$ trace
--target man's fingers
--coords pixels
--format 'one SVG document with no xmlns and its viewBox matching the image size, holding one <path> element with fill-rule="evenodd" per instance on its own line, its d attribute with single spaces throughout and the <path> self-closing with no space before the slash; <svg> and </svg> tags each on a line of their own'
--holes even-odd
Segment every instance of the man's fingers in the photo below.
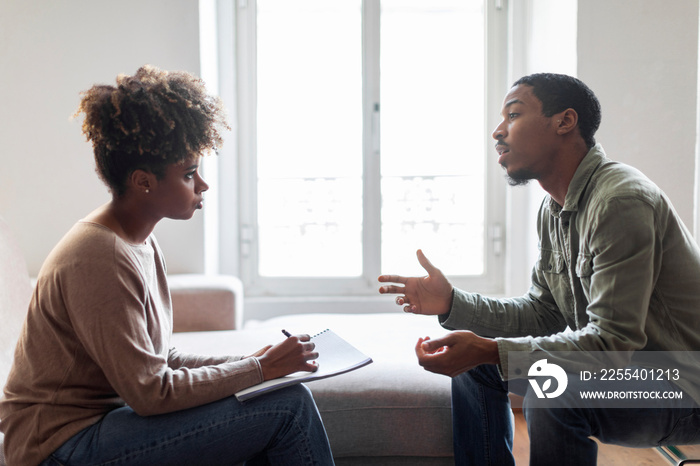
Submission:
<svg viewBox="0 0 700 466">
<path fill-rule="evenodd" d="M 419 262 L 422 267 L 427 271 L 429 275 L 432 275 L 437 269 L 428 259 L 422 251 L 421 249 L 418 249 L 416 254 Z"/>
<path fill-rule="evenodd" d="M 404 288 L 403 286 L 391 285 L 384 285 L 386 286 L 381 286 L 379 289 L 380 294 L 391 294 L 404 293 Z"/>
<path fill-rule="evenodd" d="M 398 283 L 405 284 L 408 279 L 409 278 L 398 275 L 381 275 L 377 278 L 379 282 Z"/>
<path fill-rule="evenodd" d="M 432 353 L 436 351 L 445 346 L 449 346 L 449 333 L 447 336 L 425 341 L 422 344 L 423 350 L 428 353 Z"/>
<path fill-rule="evenodd" d="M 415 350 L 417 354 L 420 353 L 424 353 L 423 343 L 430 340 L 430 337 L 426 336 L 426 337 L 419 338 L 415 346 Z"/>
</svg>

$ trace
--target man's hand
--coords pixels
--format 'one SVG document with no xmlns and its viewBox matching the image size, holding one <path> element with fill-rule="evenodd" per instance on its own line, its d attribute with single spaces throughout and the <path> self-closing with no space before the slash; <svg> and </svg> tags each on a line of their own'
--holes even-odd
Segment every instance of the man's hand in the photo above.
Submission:
<svg viewBox="0 0 700 466">
<path fill-rule="evenodd" d="M 262 352 L 258 357 L 263 373 L 263 379 L 268 380 L 278 378 L 299 371 L 305 371 L 314 372 L 318 369 L 318 365 L 314 362 L 308 362 L 318 358 L 318 353 L 313 351 L 316 345 L 310 341 L 310 335 L 300 335 L 288 337 L 280 343 L 266 349 L 264 348 L 255 354 Z"/>
<path fill-rule="evenodd" d="M 440 338 L 432 340 L 428 337 L 418 339 L 415 349 L 419 364 L 428 371 L 452 377 L 469 370 L 481 364 L 500 364 L 496 340 L 481 337 L 469 331 L 454 331 Z"/>
<path fill-rule="evenodd" d="M 382 275 L 378 278 L 379 282 L 397 283 L 403 285 L 386 285 L 379 288 L 380 294 L 401 294 L 396 299 L 397 304 L 403 306 L 403 311 L 417 314 L 436 315 L 444 314 L 451 310 L 453 288 L 451 284 L 439 269 L 433 266 L 420 249 L 417 253 L 419 263 L 429 274 L 424 277 L 405 277 L 397 275 Z"/>
</svg>

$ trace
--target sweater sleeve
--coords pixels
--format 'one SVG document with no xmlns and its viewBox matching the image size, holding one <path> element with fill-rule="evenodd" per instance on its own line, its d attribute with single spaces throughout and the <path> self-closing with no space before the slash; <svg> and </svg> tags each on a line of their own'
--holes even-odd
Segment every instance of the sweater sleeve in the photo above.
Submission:
<svg viewBox="0 0 700 466">
<path fill-rule="evenodd" d="M 176 369 L 184 367 L 191 369 L 209 365 L 215 365 L 242 360 L 243 356 L 239 355 L 225 356 L 213 356 L 179 352 L 178 348 L 172 347 L 169 352 L 168 361 L 169 367 Z"/>
<path fill-rule="evenodd" d="M 161 296 L 167 295 L 167 290 L 154 290 L 148 282 L 148 273 L 143 267 L 155 267 L 158 284 L 167 287 L 164 268 L 159 266 L 159 260 L 143 261 L 120 246 L 120 240 L 115 239 L 109 259 L 105 261 L 105 252 L 98 253 L 92 261 L 89 251 L 76 269 L 64 275 L 65 281 L 61 286 L 75 333 L 86 353 L 99 367 L 108 385 L 139 415 L 155 415 L 189 408 L 221 399 L 262 381 L 262 372 L 257 358 L 233 359 L 202 358 L 194 360 L 190 357 L 172 355 L 168 344 L 170 335 L 170 315 L 163 308 Z M 168 363 L 178 360 L 186 362 L 192 366 Z"/>
</svg>

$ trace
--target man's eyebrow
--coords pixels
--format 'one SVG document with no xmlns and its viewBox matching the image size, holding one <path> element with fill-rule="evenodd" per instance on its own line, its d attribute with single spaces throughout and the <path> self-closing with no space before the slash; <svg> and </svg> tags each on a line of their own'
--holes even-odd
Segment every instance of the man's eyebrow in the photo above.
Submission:
<svg viewBox="0 0 700 466">
<path fill-rule="evenodd" d="M 515 104 L 521 104 L 524 102 L 517 98 L 514 98 L 505 103 L 504 108 L 507 108 Z"/>
<path fill-rule="evenodd" d="M 192 169 L 195 169 L 199 167 L 199 164 L 196 164 L 196 163 L 188 167 L 186 167 L 185 166 L 184 171 L 188 171 Z"/>
</svg>

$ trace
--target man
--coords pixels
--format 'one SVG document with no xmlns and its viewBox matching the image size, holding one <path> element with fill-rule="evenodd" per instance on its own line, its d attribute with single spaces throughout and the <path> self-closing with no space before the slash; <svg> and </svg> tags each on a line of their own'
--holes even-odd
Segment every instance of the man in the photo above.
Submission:
<svg viewBox="0 0 700 466">
<path fill-rule="evenodd" d="M 591 90 L 579 80 L 565 75 L 537 74 L 518 79 L 505 97 L 502 112 L 503 120 L 493 132 L 500 163 L 512 186 L 536 179 L 547 193 L 538 214 L 539 258 L 533 269 L 531 287 L 526 295 L 511 299 L 494 299 L 456 289 L 419 250 L 418 259 L 429 275 L 417 279 L 383 274 L 380 292 L 400 294 L 395 300 L 407 312 L 438 316 L 443 326 L 454 331 L 439 339 L 420 339 L 415 347 L 419 362 L 425 369 L 452 377 L 455 460 L 457 464 L 492 465 L 514 464 L 508 391 L 524 394 L 524 410 L 530 436 L 530 465 L 567 464 L 595 465 L 598 448 L 590 435 L 604 442 L 631 446 L 700 443 L 700 370 L 692 359 L 672 376 L 644 381 L 644 390 L 655 393 L 682 392 L 683 401 L 641 407 L 625 400 L 618 403 L 622 408 L 575 399 L 582 389 L 605 388 L 606 381 L 568 377 L 568 390 L 562 384 L 549 404 L 541 404 L 549 385 L 526 379 L 536 369 L 579 362 L 590 363 L 597 351 L 612 355 L 615 369 L 629 367 L 632 355 L 700 351 L 700 250 L 662 191 L 636 169 L 609 160 L 594 137 L 601 120 L 599 102 Z M 513 367 L 508 355 L 524 355 L 528 365 Z M 641 386 L 641 380 L 624 381 L 628 395 Z"/>
</svg>

